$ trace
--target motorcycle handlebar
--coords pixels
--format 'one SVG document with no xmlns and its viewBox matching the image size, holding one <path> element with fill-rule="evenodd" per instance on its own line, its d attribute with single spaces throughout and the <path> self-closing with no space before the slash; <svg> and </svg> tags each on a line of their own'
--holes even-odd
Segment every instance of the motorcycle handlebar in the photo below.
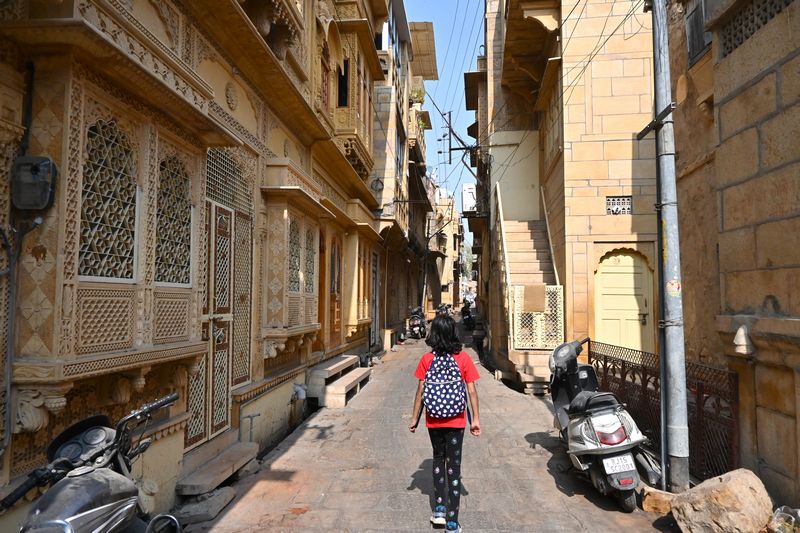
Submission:
<svg viewBox="0 0 800 533">
<path fill-rule="evenodd" d="M 0 502 L 0 510 L 7 510 L 17 501 L 22 498 L 25 494 L 35 487 L 39 486 L 42 480 L 40 475 L 37 473 L 31 473 L 22 484 L 13 491 Z"/>
<path fill-rule="evenodd" d="M 117 439 L 121 438 L 122 431 L 129 421 L 146 416 L 159 409 L 167 406 L 175 402 L 178 398 L 178 393 L 172 393 L 149 404 L 145 404 L 139 409 L 122 418 L 117 424 Z"/>
</svg>

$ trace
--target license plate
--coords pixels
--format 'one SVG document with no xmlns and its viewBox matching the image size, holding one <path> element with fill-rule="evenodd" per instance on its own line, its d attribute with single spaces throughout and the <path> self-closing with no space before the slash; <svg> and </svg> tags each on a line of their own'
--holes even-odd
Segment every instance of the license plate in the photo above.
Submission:
<svg viewBox="0 0 800 533">
<path fill-rule="evenodd" d="M 610 474 L 626 472 L 636 470 L 634 460 L 631 454 L 624 455 L 613 457 L 603 459 L 603 465 L 606 473 Z"/>
</svg>

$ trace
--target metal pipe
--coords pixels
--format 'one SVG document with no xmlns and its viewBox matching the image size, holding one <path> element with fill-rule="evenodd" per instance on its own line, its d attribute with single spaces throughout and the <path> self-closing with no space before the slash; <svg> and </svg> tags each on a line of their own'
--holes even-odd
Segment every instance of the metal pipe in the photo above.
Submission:
<svg viewBox="0 0 800 533">
<path fill-rule="evenodd" d="M 663 258 L 664 277 L 661 281 L 664 289 L 664 316 L 661 323 L 665 331 L 665 374 L 662 380 L 662 387 L 667 384 L 667 424 L 670 488 L 676 492 L 682 492 L 689 489 L 689 449 L 688 418 L 681 281 L 674 137 L 668 39 L 666 1 L 658 0 L 653 3 L 653 21 L 655 108 L 657 114 L 665 113 L 661 124 L 656 124 L 659 178 L 661 190 L 659 200 L 663 225 L 663 236 L 660 246 L 664 249 Z"/>
</svg>

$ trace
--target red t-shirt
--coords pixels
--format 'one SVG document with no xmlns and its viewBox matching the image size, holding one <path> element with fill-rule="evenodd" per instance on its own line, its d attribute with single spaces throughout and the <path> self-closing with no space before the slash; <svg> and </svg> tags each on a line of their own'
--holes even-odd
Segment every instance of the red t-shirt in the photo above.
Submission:
<svg viewBox="0 0 800 533">
<path fill-rule="evenodd" d="M 461 371 L 462 377 L 465 383 L 470 383 L 479 379 L 479 374 L 472 360 L 466 352 L 463 351 L 454 355 L 455 361 Z M 466 410 L 459 415 L 448 418 L 435 418 L 431 417 L 426 413 L 426 427 L 431 428 L 442 428 L 447 427 L 462 428 L 466 427 Z M 423 355 L 420 360 L 414 374 L 420 381 L 424 381 L 428 369 L 433 361 L 434 355 L 429 352 Z"/>
</svg>

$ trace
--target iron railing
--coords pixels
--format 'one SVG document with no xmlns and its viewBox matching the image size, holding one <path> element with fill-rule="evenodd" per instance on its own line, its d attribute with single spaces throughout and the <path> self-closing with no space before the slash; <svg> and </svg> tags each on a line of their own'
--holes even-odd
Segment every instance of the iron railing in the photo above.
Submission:
<svg viewBox="0 0 800 533">
<path fill-rule="evenodd" d="M 690 472 L 694 477 L 704 480 L 724 473 L 739 467 L 738 384 L 738 378 L 735 372 L 688 361 L 686 365 L 690 459 Z M 613 392 L 623 402 L 649 441 L 649 445 L 658 453 L 661 444 L 660 423 L 661 412 L 660 405 L 661 388 L 659 355 L 593 341 L 589 341 L 589 361 L 596 369 L 601 390 Z"/>
</svg>

